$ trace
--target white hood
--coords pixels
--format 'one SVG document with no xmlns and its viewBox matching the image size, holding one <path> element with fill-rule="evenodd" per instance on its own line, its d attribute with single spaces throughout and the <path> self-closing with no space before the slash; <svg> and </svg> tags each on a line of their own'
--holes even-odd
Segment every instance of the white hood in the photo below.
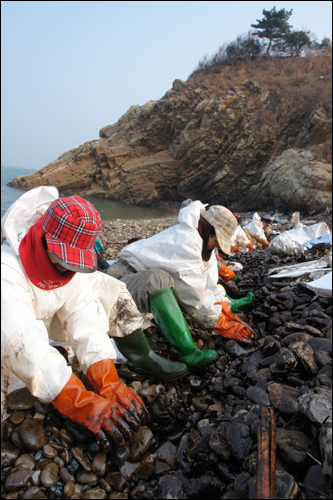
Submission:
<svg viewBox="0 0 333 500">
<path fill-rule="evenodd" d="M 187 206 L 181 209 L 179 213 L 178 218 L 179 223 L 185 224 L 191 228 L 197 229 L 201 212 L 205 210 L 205 205 L 199 201 L 195 201 Z"/>
<path fill-rule="evenodd" d="M 12 249 L 15 255 L 19 255 L 18 251 L 20 242 L 27 233 L 30 228 L 45 212 L 50 204 L 59 197 L 59 194 L 57 188 L 52 186 L 41 186 L 28 191 L 24 194 L 10 206 L 4 215 L 1 220 L 1 225 L 3 233 Z"/>
<path fill-rule="evenodd" d="M 205 207 L 200 201 L 196 201 L 180 210 L 178 218 L 179 223 L 147 239 L 142 239 L 130 244 L 121 250 L 120 257 L 126 260 L 138 271 L 151 268 L 162 269 L 167 272 L 172 273 L 183 271 L 195 268 L 201 269 L 205 267 L 202 260 L 201 254 L 203 241 L 197 229 L 201 211 Z"/>
</svg>

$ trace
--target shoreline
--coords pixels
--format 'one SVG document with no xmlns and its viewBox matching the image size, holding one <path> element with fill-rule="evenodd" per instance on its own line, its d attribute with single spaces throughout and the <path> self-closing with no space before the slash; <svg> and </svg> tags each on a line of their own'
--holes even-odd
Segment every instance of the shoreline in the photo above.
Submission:
<svg viewBox="0 0 333 500">
<path fill-rule="evenodd" d="M 176 211 L 174 215 L 165 217 L 146 219 L 118 219 L 110 221 L 102 222 L 102 228 L 99 235 L 99 239 L 105 249 L 100 253 L 106 260 L 115 260 L 119 258 L 119 253 L 128 243 L 128 241 L 134 238 L 148 238 L 170 227 L 177 217 Z M 301 223 L 312 222 L 314 223 L 325 222 L 332 232 L 332 213 L 321 212 L 312 216 L 301 217 Z M 283 232 L 289 229 L 292 214 L 279 216 L 280 222 L 269 224 L 275 231 Z M 250 213 L 239 212 L 243 219 L 243 225 L 247 221 L 251 221 L 254 214 Z M 260 211 L 258 213 L 263 215 L 265 213 Z"/>
</svg>

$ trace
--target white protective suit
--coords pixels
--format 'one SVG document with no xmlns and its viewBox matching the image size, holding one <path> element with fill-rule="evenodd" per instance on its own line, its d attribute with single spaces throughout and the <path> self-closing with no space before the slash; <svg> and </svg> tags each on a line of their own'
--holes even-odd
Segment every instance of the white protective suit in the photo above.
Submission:
<svg viewBox="0 0 333 500">
<path fill-rule="evenodd" d="M 230 307 L 230 302 L 225 296 L 225 290 L 218 282 L 218 269 L 215 251 L 212 251 L 211 258 L 205 263 L 201 257 L 203 241 L 197 229 L 200 216 L 205 207 L 200 201 L 195 201 L 180 210 L 178 217 L 178 223 L 163 231 L 147 239 L 143 239 L 126 246 L 120 253 L 120 257 L 126 260 L 132 267 L 138 271 L 155 268 L 161 269 L 169 273 L 175 281 L 174 293 L 180 303 L 194 320 L 204 328 L 211 329 L 216 325 L 222 309 L 218 302 L 224 300 Z"/>
<path fill-rule="evenodd" d="M 56 349 L 49 345 L 49 336 L 58 340 L 60 332 L 66 334 L 85 374 L 90 365 L 105 359 L 116 359 L 116 352 L 108 336 L 123 337 L 142 327 L 143 320 L 124 284 L 105 274 L 97 271 L 90 274 L 76 273 L 69 283 L 57 289 L 44 291 L 32 284 L 26 274 L 19 257 L 19 243 L 31 227 L 43 214 L 51 203 L 58 198 L 58 190 L 53 187 L 39 187 L 25 193 L 8 209 L 1 222 L 3 234 L 6 238 L 1 248 L 1 365 L 19 378 L 28 387 L 32 394 L 46 403 L 52 402 L 65 386 L 71 375 L 71 369 L 67 364 L 65 359 Z"/>
<path fill-rule="evenodd" d="M 238 247 L 242 252 L 248 252 L 248 246 L 251 242 L 250 241 L 247 237 L 242 228 L 238 224 L 238 226 L 233 235 L 230 241 L 231 245 Z"/>
</svg>

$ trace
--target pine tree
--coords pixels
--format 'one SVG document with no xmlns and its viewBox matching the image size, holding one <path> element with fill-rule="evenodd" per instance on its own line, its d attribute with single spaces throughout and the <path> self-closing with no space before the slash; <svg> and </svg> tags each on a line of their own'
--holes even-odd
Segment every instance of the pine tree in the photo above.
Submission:
<svg viewBox="0 0 333 500">
<path fill-rule="evenodd" d="M 301 52 L 304 47 L 310 47 L 312 42 L 309 36 L 309 32 L 301 30 L 297 31 L 291 31 L 286 33 L 283 37 L 283 41 L 277 44 L 279 49 L 280 50 L 292 56 L 299 56 Z"/>
<path fill-rule="evenodd" d="M 270 11 L 263 9 L 263 13 L 264 17 L 261 21 L 257 19 L 257 24 L 251 24 L 251 27 L 255 28 L 259 31 L 253 33 L 260 38 L 267 38 L 269 42 L 266 54 L 268 56 L 270 55 L 269 52 L 273 43 L 278 43 L 282 41 L 284 36 L 285 35 L 290 32 L 291 25 L 289 25 L 288 20 L 291 15 L 293 10 L 287 11 L 284 9 L 277 11 L 275 6 Z"/>
</svg>

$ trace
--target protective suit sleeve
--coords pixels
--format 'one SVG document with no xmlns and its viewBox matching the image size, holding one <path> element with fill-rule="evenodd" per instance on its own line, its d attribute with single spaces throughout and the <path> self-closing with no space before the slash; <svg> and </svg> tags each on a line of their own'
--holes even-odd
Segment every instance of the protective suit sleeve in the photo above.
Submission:
<svg viewBox="0 0 333 500">
<path fill-rule="evenodd" d="M 97 289 L 93 287 L 87 275 L 77 274 L 70 295 L 62 307 L 58 310 L 57 315 L 62 325 L 67 331 L 73 349 L 85 375 L 90 365 L 99 361 L 107 359 L 116 359 L 116 352 L 109 338 L 109 320 L 105 309 L 99 299 Z M 113 304 L 114 299 L 111 295 L 110 300 Z"/>
<path fill-rule="evenodd" d="M 61 391 L 69 379 L 72 372 L 65 359 L 57 350 L 49 345 L 48 333 L 43 321 L 37 319 L 34 307 L 33 298 L 27 278 L 21 269 L 16 257 L 12 255 L 7 261 L 1 263 L 1 363 L 21 380 L 28 387 L 32 394 L 46 403 L 50 403 Z"/>
<path fill-rule="evenodd" d="M 225 296 L 225 290 L 220 285 L 216 285 L 213 290 L 207 287 L 207 279 L 200 268 L 197 268 L 177 273 L 172 275 L 175 281 L 175 288 L 174 293 L 179 302 L 186 310 L 191 317 L 200 325 L 204 328 L 211 329 L 214 327 L 221 313 L 221 306 L 217 302 L 223 300 L 230 304 L 229 300 Z"/>
</svg>

